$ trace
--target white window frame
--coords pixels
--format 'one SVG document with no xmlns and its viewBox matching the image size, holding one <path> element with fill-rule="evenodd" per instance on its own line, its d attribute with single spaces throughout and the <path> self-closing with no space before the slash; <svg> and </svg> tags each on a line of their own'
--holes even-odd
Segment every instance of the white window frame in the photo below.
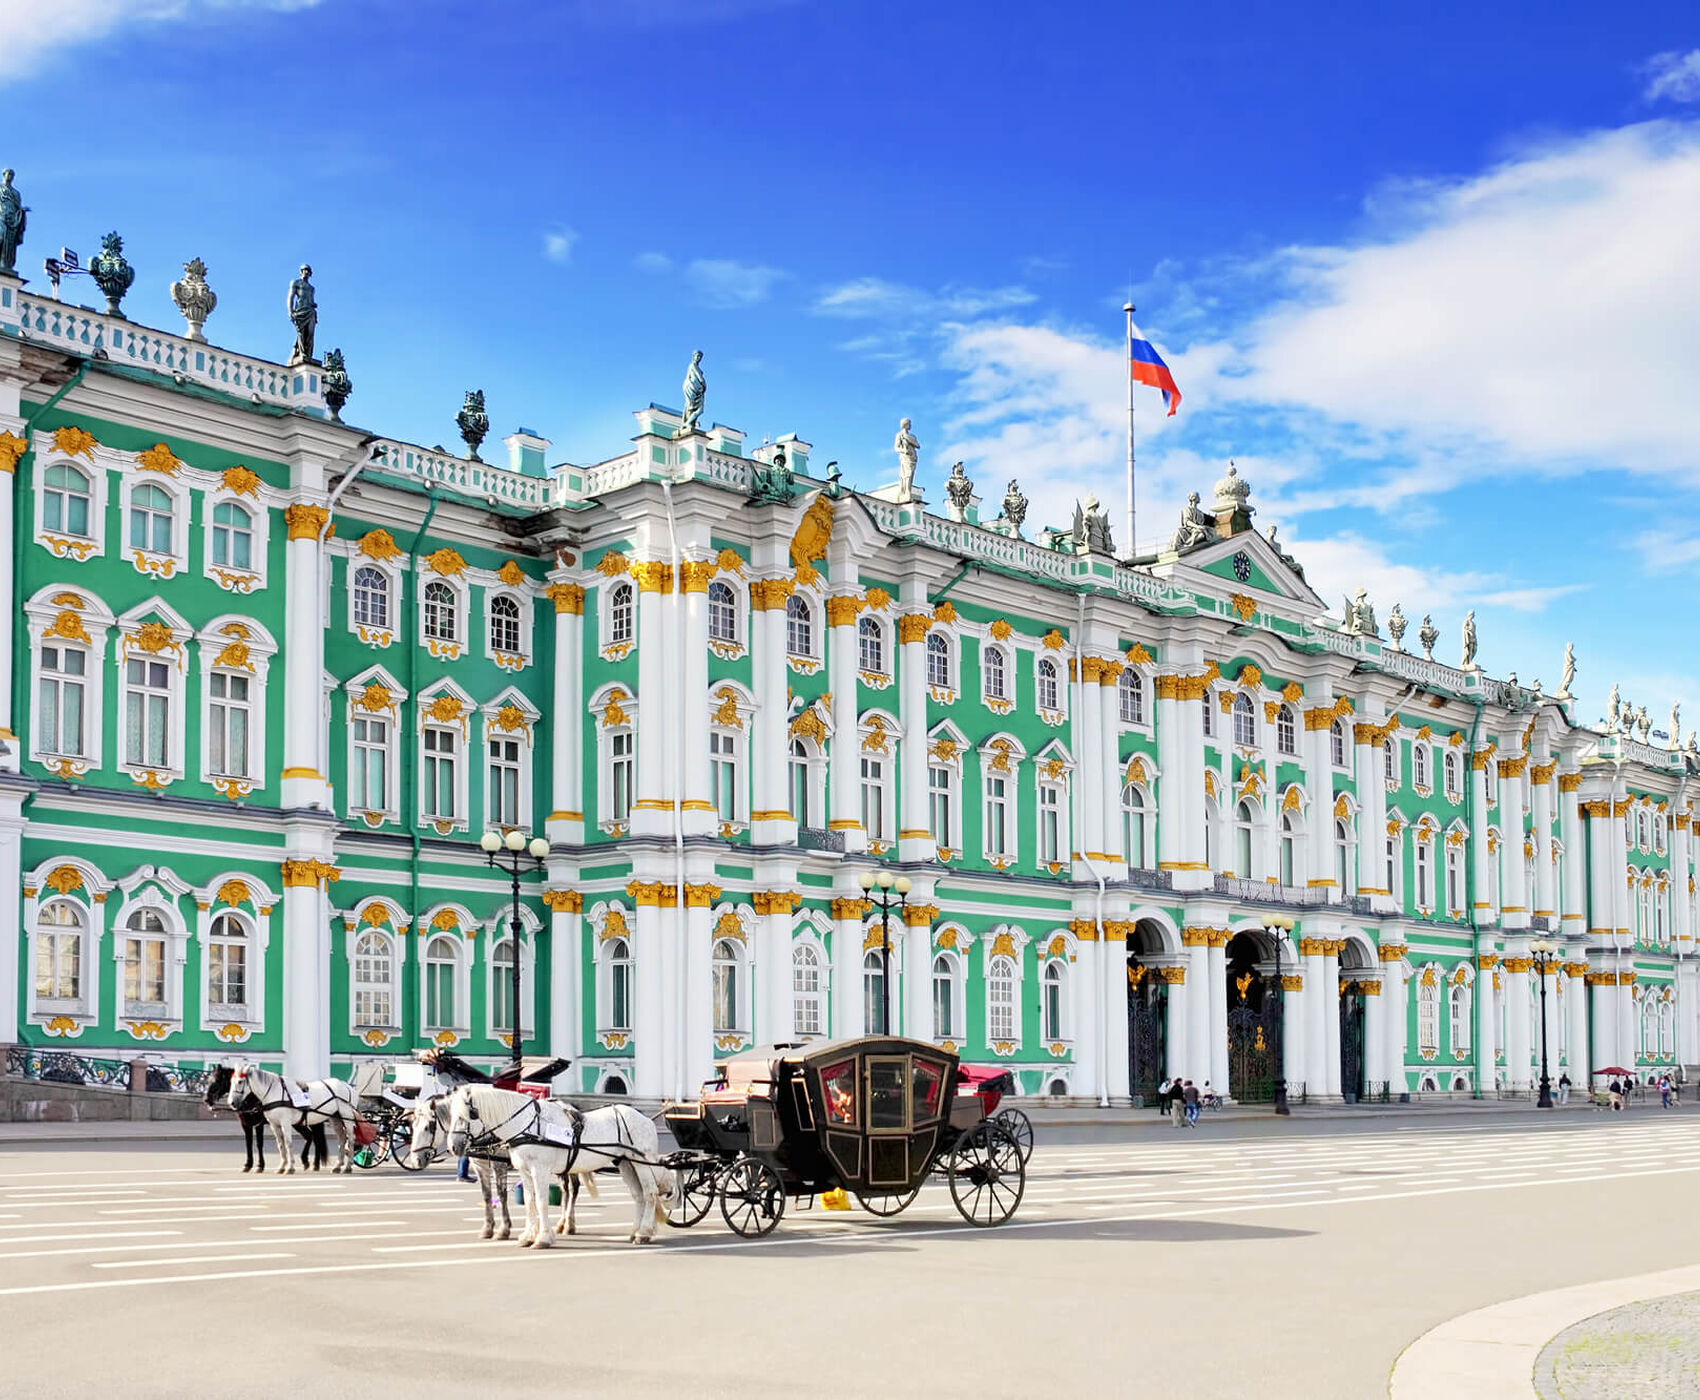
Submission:
<svg viewBox="0 0 1700 1400">
<path fill-rule="evenodd" d="M 187 482 L 180 482 L 167 473 L 142 471 L 132 465 L 121 474 L 119 524 L 122 556 L 141 574 L 168 580 L 185 573 L 188 567 L 188 545 L 192 492 Z M 147 485 L 158 488 L 171 502 L 170 547 L 167 551 L 135 547 L 131 542 L 131 513 L 136 492 Z"/>
<path fill-rule="evenodd" d="M 1443 838 L 1442 878 L 1445 883 L 1444 887 L 1446 912 L 1455 918 L 1466 913 L 1467 874 L 1465 864 L 1467 849 L 1465 844 L 1454 845 Z M 1454 885 L 1457 898 L 1453 899 Z"/>
<path fill-rule="evenodd" d="M 509 1014 L 508 999 L 497 995 L 497 949 L 510 940 L 511 911 L 493 921 L 487 939 L 481 939 L 485 961 L 483 1025 L 489 1040 L 500 1040 L 511 1035 L 511 1030 L 500 1026 L 497 1022 Z M 535 970 L 535 918 L 528 907 L 522 905 L 521 935 L 519 940 L 520 1004 L 523 1037 L 529 1041 L 535 1034 L 537 1010 L 538 981 Z"/>
<path fill-rule="evenodd" d="M 1438 834 L 1432 828 L 1419 826 L 1413 828 L 1413 876 L 1415 887 L 1413 894 L 1414 906 L 1422 913 L 1433 914 L 1439 902 L 1436 881 L 1435 839 Z"/>
<path fill-rule="evenodd" d="M 992 952 L 992 940 L 982 940 L 985 948 L 985 1037 L 988 1045 L 1008 1043 L 1018 1048 L 1022 1045 L 1023 1020 L 1022 993 L 1022 960 L 1019 954 L 1012 955 Z M 1009 1002 L 1007 1009 L 1010 1017 L 1009 1033 L 1000 1035 L 996 1019 L 1001 1009 L 994 999 L 1000 965 L 1006 965 L 1008 970 Z"/>
<path fill-rule="evenodd" d="M 34 538 L 39 545 L 59 558 L 75 562 L 104 557 L 106 549 L 108 470 L 124 470 L 121 455 L 95 446 L 87 456 L 70 456 L 53 449 L 51 431 L 34 433 L 37 466 L 33 475 L 34 517 Z M 89 480 L 89 535 L 75 536 L 62 529 L 50 531 L 45 522 L 46 474 L 56 466 L 72 467 Z M 63 543 L 57 546 L 48 542 L 50 537 Z"/>
<path fill-rule="evenodd" d="M 966 972 L 962 955 L 949 949 L 939 949 L 934 952 L 929 965 L 929 1037 L 937 1044 L 948 1042 L 960 1047 L 965 1043 L 967 1032 L 966 997 Z M 939 970 L 944 963 L 951 1025 L 942 1031 L 937 1023 Z"/>
<path fill-rule="evenodd" d="M 1042 1044 L 1068 1043 L 1071 1038 L 1069 1034 L 1069 968 L 1065 958 L 1050 958 L 1043 960 L 1040 968 L 1039 1031 Z M 1049 994 L 1053 981 L 1057 989 L 1057 1003 L 1054 1021 L 1050 1014 Z"/>
<path fill-rule="evenodd" d="M 870 677 L 889 684 L 892 674 L 892 656 L 890 644 L 890 630 L 883 619 L 871 614 L 864 614 L 858 619 L 857 644 L 858 671 L 865 684 Z M 867 667 L 864 648 L 865 632 L 870 629 L 877 634 L 880 666 L 876 669 Z"/>
<path fill-rule="evenodd" d="M 928 631 L 923 646 L 923 661 L 929 695 L 938 703 L 948 703 L 956 698 L 959 692 L 960 669 L 955 636 L 948 628 L 935 626 Z M 943 680 L 937 679 L 942 670 Z"/>
<path fill-rule="evenodd" d="M 269 631 L 252 618 L 228 614 L 214 619 L 199 633 L 200 673 L 200 720 L 199 771 L 203 782 L 211 784 L 214 778 L 236 777 L 252 791 L 264 789 L 267 779 L 267 686 L 270 663 L 278 648 Z M 212 762 L 212 678 L 215 672 L 244 676 L 249 682 L 248 773 L 242 776 L 215 773 Z M 240 629 L 239 635 L 224 631 L 229 627 Z"/>
<path fill-rule="evenodd" d="M 1332 818 L 1331 853 L 1334 861 L 1333 872 L 1337 879 L 1342 873 L 1345 877 L 1340 891 L 1342 898 L 1356 894 L 1357 884 L 1357 869 L 1355 825 L 1352 815 Z"/>
<path fill-rule="evenodd" d="M 1131 810 L 1128 799 L 1130 792 L 1138 799 L 1140 820 L 1140 850 L 1125 849 L 1123 853 L 1129 865 L 1136 869 L 1154 869 L 1156 862 L 1147 860 L 1155 833 L 1154 808 L 1149 792 L 1140 783 L 1124 783 L 1119 803 L 1123 832 L 1124 849 L 1132 830 L 1130 820 Z"/>
<path fill-rule="evenodd" d="M 1427 796 L 1433 791 L 1433 754 L 1431 745 L 1427 742 L 1419 739 L 1411 744 L 1411 766 L 1413 787 L 1421 796 Z"/>
<path fill-rule="evenodd" d="M 892 804 L 892 767 L 897 761 L 895 755 L 863 752 L 859 755 L 858 780 L 859 814 L 869 841 L 889 842 L 895 838 Z M 877 792 L 879 804 L 879 823 L 869 823 L 870 809 L 866 794 L 871 788 Z M 878 778 L 869 778 L 866 766 L 869 762 L 879 765 Z"/>
<path fill-rule="evenodd" d="M 1120 725 L 1125 728 L 1149 729 L 1152 706 L 1147 693 L 1146 678 L 1140 670 L 1131 665 L 1126 665 L 1118 678 L 1118 717 Z M 1130 716 L 1129 695 L 1134 696 L 1137 713 Z"/>
<path fill-rule="evenodd" d="M 468 647 L 468 628 L 470 620 L 470 591 L 464 580 L 455 576 L 425 572 L 418 579 L 418 631 L 417 644 L 438 660 L 455 660 L 466 654 Z M 427 624 L 430 606 L 426 597 L 427 590 L 439 584 L 448 591 L 453 599 L 454 625 L 452 638 L 439 636 L 430 631 Z"/>
<path fill-rule="evenodd" d="M 1447 994 L 1450 1047 L 1456 1057 L 1459 1051 L 1468 1054 L 1472 1044 L 1473 1020 L 1473 988 L 1468 981 L 1461 982 L 1453 981 Z"/>
<path fill-rule="evenodd" d="M 234 1024 L 254 1027 L 260 1023 L 264 1005 L 264 988 L 260 976 L 264 960 L 265 940 L 260 936 L 259 920 L 245 911 L 230 906 L 206 910 L 197 938 L 200 948 L 200 1007 L 204 1026 Z M 212 964 L 214 948 L 238 944 L 244 949 L 244 999 L 241 1003 L 215 1001 L 212 996 Z M 240 941 L 217 932 L 226 921 L 232 921 L 244 931 Z"/>
<path fill-rule="evenodd" d="M 192 630 L 172 611 L 156 600 L 150 600 L 116 620 L 120 636 L 116 650 L 117 658 L 115 756 L 117 766 L 134 777 L 153 773 L 169 780 L 183 779 L 187 775 L 186 746 L 186 680 L 188 644 L 193 638 Z M 127 661 L 158 662 L 166 667 L 167 724 L 166 728 L 167 762 L 163 765 L 130 762 L 127 741 L 127 725 L 129 685 Z M 135 642 L 147 620 L 161 620 L 171 635 L 171 644 L 157 652 L 146 652 Z"/>
<path fill-rule="evenodd" d="M 496 827 L 493 811 L 489 746 L 492 741 L 513 741 L 518 742 L 517 819 L 513 824 L 517 829 L 530 831 L 534 820 L 535 756 L 535 735 L 541 716 L 526 696 L 510 686 L 481 709 L 483 729 L 480 745 L 481 779 L 484 823 L 486 827 Z M 523 725 L 515 730 L 504 730 L 497 725 L 503 710 L 511 706 L 519 712 Z"/>
<path fill-rule="evenodd" d="M 1330 765 L 1334 771 L 1350 775 L 1352 768 L 1352 737 L 1344 720 L 1339 717 L 1331 722 L 1328 733 Z"/>
<path fill-rule="evenodd" d="M 82 890 L 62 895 L 41 886 L 41 880 L 50 868 L 76 863 L 53 860 L 24 881 L 25 895 L 23 913 L 27 937 L 23 951 L 25 958 L 26 1022 L 39 1026 L 57 1017 L 65 1017 L 82 1026 L 99 1020 L 101 968 L 98 963 L 98 952 L 103 934 L 104 904 L 95 902 L 94 895 L 105 895 L 107 885 L 91 886 L 89 873 L 84 872 Z M 72 906 L 81 917 L 77 951 L 79 995 L 75 998 L 43 998 L 38 995 L 37 967 L 41 939 L 65 932 L 63 928 L 41 923 L 42 912 L 56 904 Z"/>
<path fill-rule="evenodd" d="M 1257 701 L 1246 690 L 1234 692 L 1230 717 L 1233 743 L 1236 748 L 1253 749 L 1258 747 Z"/>
<path fill-rule="evenodd" d="M 414 739 L 418 779 L 415 796 L 418 808 L 411 818 L 418 825 L 432 827 L 439 835 L 470 830 L 469 765 L 474 759 L 483 760 L 482 744 L 475 750 L 472 738 L 471 715 L 476 709 L 467 695 L 448 682 L 440 681 L 421 695 L 418 706 L 419 726 Z M 435 732 L 453 732 L 457 737 L 456 760 L 453 784 L 455 813 L 451 820 L 427 814 L 427 735 Z M 460 717 L 450 722 L 431 719 L 428 711 L 433 701 L 446 694 L 461 702 Z M 432 806 L 436 788 L 432 784 Z"/>
<path fill-rule="evenodd" d="M 112 919 L 111 954 L 115 963 L 114 1014 L 118 1021 L 159 1021 L 174 1030 L 182 1028 L 184 999 L 183 976 L 190 933 L 176 902 L 189 888 L 167 873 L 147 865 L 122 885 L 127 897 Z M 157 914 L 166 929 L 156 936 L 164 939 L 164 1003 L 140 1003 L 136 1010 L 125 999 L 125 969 L 128 940 L 133 936 L 128 923 L 134 915 L 145 912 Z"/>
<path fill-rule="evenodd" d="M 591 698 L 587 723 L 593 727 L 596 740 L 597 761 L 596 818 L 598 827 L 605 832 L 616 826 L 629 827 L 636 800 L 638 719 L 640 702 L 625 685 L 612 684 L 601 687 Z M 622 816 L 613 816 L 614 776 L 614 739 L 617 735 L 630 740 L 631 753 L 625 761 L 630 765 L 627 790 L 627 812 Z M 603 716 L 616 691 L 619 695 L 618 708 L 625 716 L 624 722 L 611 726 L 604 725 Z"/>
<path fill-rule="evenodd" d="M 1419 1056 L 1426 1060 L 1436 1058 L 1440 1049 L 1440 1031 L 1442 988 L 1444 981 L 1437 967 L 1430 965 L 1422 971 L 1432 977 L 1426 985 L 1421 974 L 1417 979 L 1416 997 L 1417 1005 L 1416 1046 Z"/>
<path fill-rule="evenodd" d="M 1067 774 L 1058 780 L 1045 777 L 1041 766 L 1035 784 L 1035 859 L 1039 866 L 1068 865 L 1072 858 L 1071 834 L 1069 828 L 1070 806 Z M 1054 817 L 1053 849 L 1047 854 L 1047 817 Z"/>
<path fill-rule="evenodd" d="M 361 819 L 368 827 L 400 821 L 400 724 L 409 695 L 384 669 L 373 666 L 344 685 L 346 710 L 345 725 L 344 811 L 350 819 Z M 355 805 L 352 778 L 359 746 L 356 741 L 355 726 L 356 719 L 383 718 L 387 726 L 385 770 L 385 790 L 381 807 L 374 808 Z M 360 702 L 372 685 L 382 686 L 389 694 L 390 708 L 369 713 Z M 370 815 L 375 812 L 380 820 L 373 822 Z"/>
<path fill-rule="evenodd" d="M 885 994 L 882 986 L 882 998 L 874 998 L 871 985 L 878 978 L 882 983 L 886 976 L 896 977 L 899 973 L 896 955 L 896 940 L 894 940 L 889 955 L 889 966 L 882 962 L 882 953 L 878 945 L 865 949 L 859 968 L 863 1026 L 864 1034 L 891 1034 L 890 1026 L 876 1026 L 875 1009 L 891 1005 L 894 1019 L 901 1019 L 901 1006 L 893 1004 L 896 999 Z"/>
<path fill-rule="evenodd" d="M 929 755 L 927 796 L 928 828 L 936 846 L 954 851 L 960 850 L 962 829 L 960 765 L 959 760 L 946 761 Z M 933 800 L 935 793 L 943 793 L 947 801 L 946 813 L 947 819 L 944 839 L 939 839 L 934 818 Z M 946 782 L 941 786 L 935 786 L 933 776 L 936 771 L 946 775 Z"/>
<path fill-rule="evenodd" d="M 350 1033 L 358 1038 L 366 1030 L 399 1031 L 402 1025 L 403 968 L 409 939 L 390 928 L 375 927 L 356 922 L 345 936 L 345 956 L 347 964 L 349 993 L 348 1012 Z M 389 974 L 387 986 L 389 1017 L 387 1021 L 362 1021 L 359 1017 L 359 992 L 366 986 L 379 987 L 387 984 L 375 981 L 363 983 L 357 977 L 361 941 L 369 935 L 382 939 L 388 944 Z"/>
<path fill-rule="evenodd" d="M 523 669 L 533 656 L 533 620 L 535 610 L 531 596 L 521 589 L 502 586 L 484 589 L 484 643 L 486 655 L 504 669 L 514 671 Z M 517 608 L 518 650 L 507 650 L 495 647 L 493 633 L 494 609 L 498 600 L 506 600 Z"/>
<path fill-rule="evenodd" d="M 1035 707 L 1041 716 L 1054 721 L 1067 719 L 1067 685 L 1063 668 L 1054 657 L 1047 655 L 1035 659 Z M 1045 667 L 1050 668 L 1053 686 L 1052 699 L 1055 703 L 1050 706 L 1045 703 L 1044 688 L 1041 678 L 1042 672 Z"/>
<path fill-rule="evenodd" d="M 1448 800 L 1454 802 L 1462 800 L 1464 767 L 1461 751 L 1448 744 L 1441 758 L 1441 773 L 1443 793 Z"/>
<path fill-rule="evenodd" d="M 605 660 L 618 660 L 624 658 L 636 645 L 639 627 L 639 592 L 635 579 L 622 575 L 609 579 L 596 589 L 598 604 L 598 623 L 597 642 L 598 650 Z M 615 604 L 623 585 L 629 602 L 629 626 L 622 637 L 614 636 Z"/>
<path fill-rule="evenodd" d="M 746 1036 L 750 1034 L 752 993 L 748 949 L 743 938 L 719 937 L 712 940 L 710 951 L 710 1021 L 712 1033 L 717 1036 Z M 723 969 L 730 969 L 731 1013 L 729 1022 L 722 1025 L 720 980 Z"/>
<path fill-rule="evenodd" d="M 746 611 L 741 590 L 727 579 L 716 578 L 710 580 L 705 591 L 704 612 L 708 643 L 719 654 L 740 655 L 745 647 Z M 730 635 L 717 635 L 715 630 L 716 616 L 716 590 L 724 590 L 731 600 L 721 611 L 730 618 Z"/>
<path fill-rule="evenodd" d="M 627 932 L 598 942 L 596 956 L 596 1029 L 599 1036 L 611 1033 L 630 1035 L 635 1017 L 636 978 L 637 966 L 634 956 L 631 933 Z M 626 1002 L 624 1024 L 617 1023 L 615 1016 L 614 990 L 615 970 L 617 964 L 625 969 L 625 996 Z"/>
<path fill-rule="evenodd" d="M 1306 888 L 1308 873 L 1306 822 L 1298 810 L 1282 810 L 1277 817 L 1277 850 L 1278 862 L 1277 875 L 1280 883 L 1289 887 Z"/>
<path fill-rule="evenodd" d="M 400 615 L 403 590 L 402 575 L 392 564 L 356 552 L 348 558 L 346 575 L 347 613 L 347 630 L 365 643 L 386 648 L 400 632 Z M 386 623 L 379 625 L 360 620 L 356 606 L 355 575 L 365 568 L 375 572 L 385 581 Z M 414 581 L 421 590 L 420 604 L 421 632 L 423 628 L 423 602 L 422 591 L 425 577 L 422 570 Z"/>
<path fill-rule="evenodd" d="M 472 950 L 463 929 L 449 930 L 432 928 L 426 917 L 419 949 L 419 964 L 417 1022 L 422 1036 L 430 1037 L 445 1031 L 462 1038 L 471 1034 L 470 966 Z M 452 986 L 454 998 L 454 1016 L 450 1024 L 437 1024 L 428 1020 L 431 970 L 433 966 L 431 951 L 441 941 L 452 950 Z"/>
<path fill-rule="evenodd" d="M 983 855 L 988 859 L 1016 860 L 1019 852 L 1019 793 L 1018 764 L 1010 763 L 1010 772 L 994 771 L 986 764 L 981 765 L 981 787 L 982 791 L 981 822 Z M 992 841 L 994 806 L 999 810 L 1004 839 L 998 843 Z M 994 785 L 1002 790 L 994 794 Z"/>
<path fill-rule="evenodd" d="M 709 759 L 710 801 L 714 807 L 717 821 L 734 825 L 748 821 L 747 773 L 744 757 L 744 730 L 716 724 L 709 727 Z M 721 802 L 723 781 L 726 771 L 730 770 L 729 796 L 730 811 L 724 810 Z"/>
<path fill-rule="evenodd" d="M 825 829 L 828 821 L 826 806 L 827 764 L 825 751 L 814 739 L 798 735 L 787 739 L 785 751 L 785 768 L 787 809 L 800 828 Z M 804 805 L 799 811 L 798 796 L 799 777 L 803 786 Z"/>
<path fill-rule="evenodd" d="M 203 575 L 227 591 L 245 595 L 265 588 L 267 582 L 271 511 L 265 503 L 252 495 L 237 493 L 222 485 L 204 493 L 202 500 L 204 518 L 202 527 L 203 547 Z M 221 566 L 214 562 L 215 513 L 217 506 L 236 505 L 250 516 L 251 548 L 251 564 L 245 569 L 233 565 Z"/>
<path fill-rule="evenodd" d="M 784 614 L 785 650 L 788 662 L 805 662 L 818 664 L 820 660 L 822 611 L 815 600 L 804 590 L 796 588 L 786 599 Z M 800 647 L 795 644 L 800 640 L 807 645 Z"/>
<path fill-rule="evenodd" d="M 1401 743 L 1397 736 L 1390 735 L 1383 741 L 1381 754 L 1384 784 L 1387 791 L 1397 791 L 1402 785 L 1402 764 Z"/>
<path fill-rule="evenodd" d="M 1286 757 L 1298 757 L 1298 717 L 1294 706 L 1284 701 L 1277 710 L 1275 724 L 1277 754 Z"/>
<path fill-rule="evenodd" d="M 1012 652 L 995 642 L 982 643 L 980 663 L 983 700 L 1003 706 L 1012 703 Z M 994 691 L 991 684 L 994 658 L 998 667 L 999 689 Z"/>
<path fill-rule="evenodd" d="M 791 952 L 792 1030 L 795 1037 L 805 1040 L 827 1036 L 830 1032 L 830 964 L 822 947 L 813 938 L 799 938 L 793 943 Z M 804 986 L 805 974 L 813 974 L 813 987 Z M 812 1010 L 813 1029 L 809 1028 L 805 1010 Z"/>
<path fill-rule="evenodd" d="M 30 650 L 27 751 L 32 762 L 52 767 L 63 776 L 73 777 L 102 766 L 104 749 L 103 701 L 107 674 L 107 649 L 114 618 L 101 599 L 84 589 L 50 584 L 39 591 L 24 607 Z M 40 728 L 36 709 L 40 694 L 42 675 L 42 646 L 81 646 L 86 656 L 84 678 L 84 754 L 76 756 L 49 753 L 40 746 Z M 89 641 L 58 635 L 60 630 L 81 629 Z M 68 600 L 74 596 L 79 604 L 72 608 Z"/>
</svg>

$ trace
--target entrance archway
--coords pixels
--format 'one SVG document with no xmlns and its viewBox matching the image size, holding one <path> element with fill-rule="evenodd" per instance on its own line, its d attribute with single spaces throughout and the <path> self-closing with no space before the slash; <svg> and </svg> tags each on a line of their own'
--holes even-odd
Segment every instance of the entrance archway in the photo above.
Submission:
<svg viewBox="0 0 1700 1400">
<path fill-rule="evenodd" d="M 1362 1101 L 1369 1087 L 1366 1078 L 1366 1001 L 1365 978 L 1371 974 L 1372 967 L 1362 949 L 1354 940 L 1347 940 L 1339 960 L 1340 1073 L 1341 1093 L 1346 1102 Z"/>
<path fill-rule="evenodd" d="M 1258 935 L 1245 930 L 1229 941 L 1226 951 L 1227 974 L 1226 981 L 1229 1076 L 1228 1091 L 1240 1102 L 1272 1102 L 1281 1063 L 1281 1004 L 1273 966 Z"/>
<path fill-rule="evenodd" d="M 1162 928 L 1149 919 L 1136 922 L 1126 937 L 1129 1034 L 1129 1093 L 1142 1104 L 1152 1102 L 1165 1075 L 1165 1054 L 1168 1011 L 1168 985 L 1153 962 L 1165 949 Z"/>
</svg>

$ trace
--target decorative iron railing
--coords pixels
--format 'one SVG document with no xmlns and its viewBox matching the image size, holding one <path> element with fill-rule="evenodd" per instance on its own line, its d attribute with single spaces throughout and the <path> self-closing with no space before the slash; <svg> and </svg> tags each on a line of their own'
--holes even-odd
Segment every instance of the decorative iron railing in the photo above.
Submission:
<svg viewBox="0 0 1700 1400">
<path fill-rule="evenodd" d="M 1296 888 L 1260 881 L 1217 874 L 1213 881 L 1214 892 L 1249 902 L 1307 907 L 1328 904 L 1328 890 L 1324 887 Z"/>
<path fill-rule="evenodd" d="M 1173 888 L 1172 872 L 1165 870 L 1156 870 L 1133 867 L 1128 870 L 1128 883 L 1138 889 L 1168 890 Z"/>
<path fill-rule="evenodd" d="M 131 1062 L 121 1060 L 84 1056 L 65 1051 L 46 1051 L 14 1045 L 6 1050 L 6 1071 L 10 1075 L 42 1082 L 127 1089 L 132 1087 Z M 145 1088 L 148 1092 L 198 1094 L 204 1091 L 208 1076 L 205 1071 L 190 1071 L 174 1065 L 147 1064 Z"/>
<path fill-rule="evenodd" d="M 843 832 L 819 828 L 801 827 L 798 832 L 797 842 L 799 849 L 843 853 L 845 848 Z"/>
</svg>

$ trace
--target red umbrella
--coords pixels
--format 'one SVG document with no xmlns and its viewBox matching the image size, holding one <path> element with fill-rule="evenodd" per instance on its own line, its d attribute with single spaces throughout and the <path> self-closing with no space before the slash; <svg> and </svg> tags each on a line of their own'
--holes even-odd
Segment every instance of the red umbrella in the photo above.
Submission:
<svg viewBox="0 0 1700 1400">
<path fill-rule="evenodd" d="M 1633 1072 L 1623 1067 L 1602 1067 L 1591 1072 L 1595 1075 L 1626 1075 Z"/>
</svg>

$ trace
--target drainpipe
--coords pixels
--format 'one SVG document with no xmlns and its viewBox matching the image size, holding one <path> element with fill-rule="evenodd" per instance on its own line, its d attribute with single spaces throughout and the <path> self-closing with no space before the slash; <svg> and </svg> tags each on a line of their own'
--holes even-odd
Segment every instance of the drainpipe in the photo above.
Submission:
<svg viewBox="0 0 1700 1400">
<path fill-rule="evenodd" d="M 688 742 L 687 705 L 705 703 L 705 697 L 688 697 L 677 707 L 679 748 L 676 775 L 678 786 L 672 806 L 675 863 L 676 911 L 682 936 L 677 940 L 679 993 L 675 1017 L 675 1100 L 685 1099 L 685 1064 L 688 1051 L 688 1038 L 686 1008 L 688 1001 L 688 939 L 682 935 L 687 925 L 684 842 L 682 822 L 686 746 Z M 685 674 L 685 631 L 683 583 L 670 480 L 663 479 L 662 486 L 670 543 L 670 566 L 676 592 L 677 675 L 682 679 Z M 654 704 L 659 697 L 650 697 L 650 704 Z M 775 969 L 771 975 L 778 975 L 782 969 Z"/>
<path fill-rule="evenodd" d="M 368 452 L 362 460 L 355 461 L 329 496 L 326 507 L 326 523 L 321 539 L 328 543 L 335 511 L 339 500 L 365 467 L 375 460 L 376 453 L 367 451 L 376 439 L 375 434 L 367 434 L 352 452 L 344 457 L 352 457 L 362 452 Z M 316 582 L 315 605 L 320 619 L 326 615 L 329 581 L 329 560 L 321 553 L 319 572 Z M 320 730 L 322 747 L 318 754 L 318 766 L 328 781 L 329 769 L 329 728 Z"/>
<path fill-rule="evenodd" d="M 1108 1074 L 1110 958 L 1103 918 L 1106 883 L 1103 875 L 1082 844 L 1081 857 L 1097 884 L 1094 921 L 1101 951 L 1100 964 L 1101 987 L 1098 1020 L 1099 1107 L 1109 1107 Z M 1077 691 L 1074 708 L 1078 723 L 1085 723 L 1084 685 L 1080 637 L 1084 626 L 1085 594 L 1077 594 L 1077 619 L 1073 640 L 1073 657 Z M 1110 771 L 1111 765 L 1105 765 L 1105 772 Z M 953 579 L 945 591 L 957 581 Z"/>
<path fill-rule="evenodd" d="M 438 505 L 438 495 L 434 483 L 427 492 L 428 508 L 409 548 L 409 569 L 402 583 L 407 596 L 405 645 L 409 722 L 406 735 L 398 735 L 398 749 L 401 761 L 401 818 L 410 832 L 410 894 L 408 912 L 414 936 L 418 937 L 421 841 L 417 810 L 417 755 L 413 740 L 419 709 L 416 680 L 417 662 L 418 566 L 419 552 Z M 404 1011 L 417 1004 L 417 970 L 415 976 L 415 995 L 405 998 Z M 406 967 L 417 969 L 417 960 L 408 960 Z"/>
<path fill-rule="evenodd" d="M 1467 816 L 1470 833 L 1469 853 L 1464 863 L 1465 881 L 1465 902 L 1472 934 L 1472 948 L 1477 957 L 1477 980 L 1479 984 L 1480 960 L 1480 931 L 1475 898 L 1475 862 L 1473 858 L 1476 825 L 1480 815 L 1475 810 L 1473 778 L 1467 769 L 1464 775 L 1466 787 Z M 1465 697 L 1474 706 L 1474 713 L 1466 753 L 1466 760 L 1472 767 L 1485 703 L 1478 697 Z M 1483 1075 L 1478 1071 L 1474 1098 L 1483 1098 L 1482 1083 Z M 1491 1005 L 1492 986 L 1490 978 L 1487 990 Z M 1494 1071 L 1494 1062 L 1486 1066 L 1490 1076 Z M 1476 1040 L 1479 1048 L 1481 1038 L 1477 1035 Z M 1477 996 L 1482 994 L 1478 985 Z"/>
<path fill-rule="evenodd" d="M 20 771 L 27 747 L 21 734 L 24 717 L 25 688 L 29 672 L 27 628 L 21 626 L 23 602 L 23 566 L 29 535 L 29 527 L 14 480 L 14 531 L 12 569 L 14 618 L 13 622 L 12 722 L 21 731 L 12 741 L 18 746 Z M 27 444 L 34 421 L 49 411 L 84 380 L 90 364 L 84 360 L 68 381 L 39 406 L 23 414 L 24 437 Z M 31 461 L 33 470 L 35 458 L 32 448 Z"/>
</svg>

